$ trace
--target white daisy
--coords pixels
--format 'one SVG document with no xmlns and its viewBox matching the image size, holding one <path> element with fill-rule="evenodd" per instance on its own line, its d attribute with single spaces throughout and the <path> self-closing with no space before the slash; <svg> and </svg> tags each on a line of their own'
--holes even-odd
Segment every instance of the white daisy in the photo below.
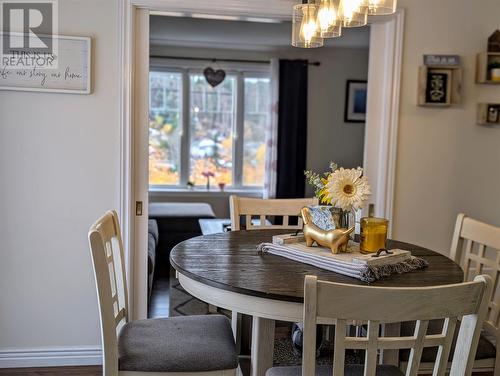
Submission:
<svg viewBox="0 0 500 376">
<path fill-rule="evenodd" d="M 371 193 L 371 192 L 368 180 L 363 174 L 363 169 L 358 167 L 357 169 L 348 169 L 340 168 L 329 175 L 325 188 L 325 198 L 330 201 L 333 206 L 340 208 L 345 211 L 356 210 L 361 209 Z"/>
</svg>

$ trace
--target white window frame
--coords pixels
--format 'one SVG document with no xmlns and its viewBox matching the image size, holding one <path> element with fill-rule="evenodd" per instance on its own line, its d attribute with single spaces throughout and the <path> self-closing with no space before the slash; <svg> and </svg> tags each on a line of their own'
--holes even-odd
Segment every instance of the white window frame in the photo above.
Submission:
<svg viewBox="0 0 500 376">
<path fill-rule="evenodd" d="M 181 73 L 182 77 L 181 110 L 181 120 L 182 128 L 181 132 L 180 179 L 179 184 L 161 185 L 149 185 L 150 191 L 162 191 L 185 190 L 190 176 L 190 148 L 191 144 L 190 125 L 190 74 L 203 74 L 203 70 L 210 65 L 210 60 L 203 61 L 184 59 L 152 58 L 150 62 L 150 72 L 166 72 Z M 244 96 L 245 90 L 245 78 L 271 78 L 270 64 L 256 63 L 219 62 L 211 65 L 220 66 L 224 69 L 227 75 L 236 77 L 236 99 L 235 119 L 233 125 L 232 170 L 233 182 L 226 189 L 237 191 L 262 191 L 263 186 L 255 186 L 243 185 L 244 132 L 245 104 Z"/>
</svg>

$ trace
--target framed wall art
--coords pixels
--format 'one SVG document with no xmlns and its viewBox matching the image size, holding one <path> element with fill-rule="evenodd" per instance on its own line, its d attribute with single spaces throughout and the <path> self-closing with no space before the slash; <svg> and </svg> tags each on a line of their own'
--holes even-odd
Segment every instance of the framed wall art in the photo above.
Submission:
<svg viewBox="0 0 500 376">
<path fill-rule="evenodd" d="M 10 53 L 9 55 L 4 55 L 0 61 L 0 90 L 6 90 L 61 93 L 86 94 L 91 94 L 91 37 L 79 37 L 54 35 L 50 37 L 57 39 L 57 52 L 42 55 L 37 53 L 23 52 Z"/>
<path fill-rule="evenodd" d="M 365 123 L 366 119 L 367 93 L 367 80 L 348 80 L 346 86 L 346 95 L 345 106 L 344 121 L 347 123 Z"/>
<path fill-rule="evenodd" d="M 426 77 L 427 84 L 425 90 L 425 103 L 429 104 L 440 105 L 438 104 L 447 105 L 451 105 L 451 90 L 452 74 L 451 70 L 447 69 L 429 69 L 427 72 L 427 79 Z"/>
<path fill-rule="evenodd" d="M 460 64 L 460 57 L 457 55 L 424 55 L 424 65 L 419 68 L 418 88 L 417 101 L 419 106 L 440 107 L 447 107 L 460 104 L 461 100 L 462 82 L 462 70 Z"/>
</svg>

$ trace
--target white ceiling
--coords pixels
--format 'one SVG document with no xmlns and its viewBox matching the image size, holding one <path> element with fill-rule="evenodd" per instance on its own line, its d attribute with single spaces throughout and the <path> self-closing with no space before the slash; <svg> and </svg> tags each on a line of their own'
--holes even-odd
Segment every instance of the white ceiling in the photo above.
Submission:
<svg viewBox="0 0 500 376">
<path fill-rule="evenodd" d="M 150 39 L 152 45 L 186 47 L 199 47 L 250 50 L 265 50 L 289 48 L 291 39 L 291 22 L 257 22 L 220 20 L 152 15 L 150 23 Z M 357 28 L 344 29 L 343 37 L 326 40 L 326 47 L 368 48 L 369 44 L 369 27 Z"/>
</svg>

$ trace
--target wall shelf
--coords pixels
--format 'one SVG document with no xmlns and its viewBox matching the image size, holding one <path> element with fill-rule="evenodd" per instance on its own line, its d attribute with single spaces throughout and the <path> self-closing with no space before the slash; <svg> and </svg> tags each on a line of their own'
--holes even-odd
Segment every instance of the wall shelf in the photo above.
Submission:
<svg viewBox="0 0 500 376">
<path fill-rule="evenodd" d="M 478 54 L 477 53 L 476 72 L 476 83 L 481 84 L 486 84 L 499 85 L 500 81 L 495 81 L 491 79 L 490 71 L 489 71 L 488 67 L 491 63 L 496 62 L 500 63 L 500 52 L 483 52 Z"/>
<path fill-rule="evenodd" d="M 480 125 L 500 125 L 500 103 L 478 103 L 477 108 L 477 123 Z"/>
<path fill-rule="evenodd" d="M 435 107 L 448 107 L 453 105 L 457 105 L 461 103 L 462 80 L 462 70 L 460 66 L 420 66 L 419 71 L 417 101 L 418 106 Z M 436 85 L 433 81 L 436 75 L 438 79 L 438 91 L 441 95 L 439 100 L 433 100 L 433 90 L 436 89 Z"/>
</svg>

